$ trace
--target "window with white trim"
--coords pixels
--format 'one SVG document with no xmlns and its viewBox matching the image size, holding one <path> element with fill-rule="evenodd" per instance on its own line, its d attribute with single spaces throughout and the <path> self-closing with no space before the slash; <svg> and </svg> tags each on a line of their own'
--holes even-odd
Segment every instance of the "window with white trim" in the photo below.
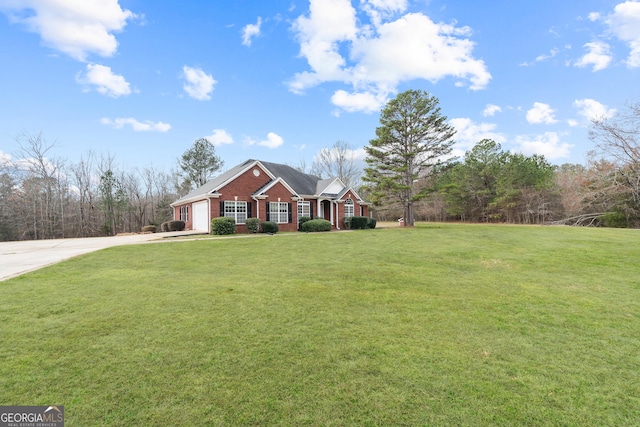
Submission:
<svg viewBox="0 0 640 427">
<path fill-rule="evenodd" d="M 303 217 L 311 217 L 311 211 L 310 202 L 308 201 L 299 201 L 297 202 L 298 206 L 298 218 Z"/>
<path fill-rule="evenodd" d="M 269 202 L 270 214 L 270 221 L 278 223 L 288 223 L 289 216 L 288 207 L 288 202 Z"/>
<path fill-rule="evenodd" d="M 190 221 L 189 220 L 189 205 L 180 207 L 180 220 L 186 222 Z"/>
<path fill-rule="evenodd" d="M 344 212 L 345 218 L 354 216 L 354 207 L 353 200 L 349 198 L 345 202 L 345 207 Z"/>
<path fill-rule="evenodd" d="M 222 216 L 233 218 L 235 219 L 236 224 L 245 224 L 247 217 L 247 201 L 224 201 L 224 215 Z"/>
</svg>

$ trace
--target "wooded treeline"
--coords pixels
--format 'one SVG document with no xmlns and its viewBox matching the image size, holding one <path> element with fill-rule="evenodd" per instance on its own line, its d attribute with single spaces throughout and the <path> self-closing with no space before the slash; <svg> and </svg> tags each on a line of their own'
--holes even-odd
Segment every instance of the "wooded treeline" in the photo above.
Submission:
<svg viewBox="0 0 640 427">
<path fill-rule="evenodd" d="M 586 165 L 576 164 L 551 165 L 543 156 L 536 155 L 528 156 L 503 151 L 500 145 L 491 140 L 483 140 L 465 154 L 464 159 L 437 168 L 427 177 L 415 183 L 427 195 L 416 203 L 416 219 L 423 221 L 451 221 L 522 224 L 560 224 L 586 226 L 629 227 L 640 227 L 640 205 L 638 196 L 640 187 L 640 169 L 637 164 L 618 162 L 601 158 L 594 151 Z M 376 212 L 380 220 L 394 220 L 402 216 L 402 206 L 398 204 L 378 207 Z"/>
<path fill-rule="evenodd" d="M 90 152 L 83 156 L 78 163 L 71 163 L 55 156 L 54 144 L 48 144 L 41 134 L 35 135 L 23 134 L 18 138 L 19 150 L 17 161 L 7 161 L 0 163 L 0 241 L 16 240 L 103 236 L 129 232 L 139 232 L 142 226 L 153 224 L 157 225 L 173 217 L 169 204 L 184 190 L 180 175 L 174 172 L 167 173 L 150 166 L 140 169 L 126 170 L 118 166 L 112 156 L 100 156 Z"/>
<path fill-rule="evenodd" d="M 621 227 L 640 227 L 640 145 L 638 139 L 640 132 L 640 103 L 626 105 L 625 110 L 612 117 L 593 120 L 589 138 L 595 143 L 596 149 L 589 153 L 587 165 L 569 164 L 554 167 L 541 155 L 528 156 L 503 151 L 499 144 L 491 140 L 481 140 L 459 160 L 433 166 L 412 183 L 412 195 L 416 220 L 483 222 L 525 224 L 558 224 Z M 406 209 L 400 202 L 378 205 L 376 212 L 380 220 L 394 220 L 402 216 Z"/>
</svg>

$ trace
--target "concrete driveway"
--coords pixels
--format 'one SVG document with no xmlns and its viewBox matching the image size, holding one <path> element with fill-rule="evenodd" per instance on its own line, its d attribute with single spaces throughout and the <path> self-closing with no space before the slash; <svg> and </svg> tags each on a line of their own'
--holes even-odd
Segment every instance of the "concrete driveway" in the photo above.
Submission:
<svg viewBox="0 0 640 427">
<path fill-rule="evenodd" d="M 141 234 L 106 237 L 43 240 L 10 242 L 0 242 L 0 281 L 8 279 L 67 259 L 87 253 L 114 246 L 161 241 L 165 238 L 196 234 L 202 234 L 202 232 L 184 231 L 180 232 L 167 232 L 151 234 Z"/>
</svg>

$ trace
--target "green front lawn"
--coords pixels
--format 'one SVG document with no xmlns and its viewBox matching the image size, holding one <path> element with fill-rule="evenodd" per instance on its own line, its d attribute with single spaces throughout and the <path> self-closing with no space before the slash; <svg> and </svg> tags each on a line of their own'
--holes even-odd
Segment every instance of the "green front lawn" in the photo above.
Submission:
<svg viewBox="0 0 640 427">
<path fill-rule="evenodd" d="M 429 224 L 410 229 L 381 229 L 340 233 L 294 233 L 238 239 L 215 239 L 118 247 L 89 254 L 0 284 L 0 405 L 65 405 L 66 426 L 235 426 L 254 425 L 381 426 L 398 425 L 611 426 L 640 424 L 640 230 Z"/>
</svg>

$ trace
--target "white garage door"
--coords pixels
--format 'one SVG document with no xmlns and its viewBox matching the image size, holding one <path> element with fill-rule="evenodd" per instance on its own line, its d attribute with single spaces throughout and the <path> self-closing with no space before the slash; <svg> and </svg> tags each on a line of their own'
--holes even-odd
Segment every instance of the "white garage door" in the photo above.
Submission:
<svg viewBox="0 0 640 427">
<path fill-rule="evenodd" d="M 207 200 L 202 202 L 194 203 L 193 206 L 193 229 L 209 233 L 209 213 L 208 204 Z"/>
</svg>

